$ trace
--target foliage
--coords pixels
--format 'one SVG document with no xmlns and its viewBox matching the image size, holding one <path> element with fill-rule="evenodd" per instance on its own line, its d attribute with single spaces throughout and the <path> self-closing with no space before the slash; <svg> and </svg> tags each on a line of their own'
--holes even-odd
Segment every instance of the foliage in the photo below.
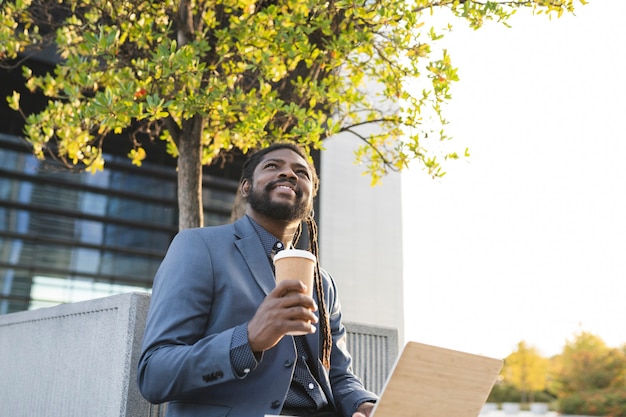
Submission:
<svg viewBox="0 0 626 417">
<path fill-rule="evenodd" d="M 542 358 L 534 348 L 527 346 L 525 342 L 520 342 L 516 351 L 507 357 L 499 380 L 492 390 L 487 401 L 496 403 L 513 402 L 525 402 L 527 393 L 531 402 L 553 403 L 559 413 L 569 415 L 581 415 L 615 417 L 626 417 L 626 345 L 619 348 L 609 348 L 601 338 L 591 333 L 582 331 L 574 335 L 573 339 L 567 342 L 561 354 L 550 359 Z M 532 374 L 543 376 L 536 378 L 537 386 L 529 382 L 533 378 L 523 377 Z M 546 391 L 546 381 L 550 382 Z M 526 394 L 523 387 L 527 387 Z"/>
<path fill-rule="evenodd" d="M 445 10 L 477 29 L 490 19 L 504 23 L 520 6 L 553 16 L 573 11 L 578 0 L 487 1 L 461 0 L 366 1 L 336 0 L 321 3 L 313 0 L 171 0 L 130 2 L 119 0 L 3 0 L 0 7 L 0 59 L 3 65 L 19 65 L 39 49 L 55 46 L 60 61 L 52 73 L 35 76 L 26 66 L 23 70 L 29 90 L 43 92 L 50 100 L 42 112 L 26 115 L 25 133 L 37 156 L 54 155 L 69 166 L 78 165 L 93 171 L 103 168 L 102 142 L 112 133 L 126 133 L 132 140 L 131 160 L 138 166 L 146 156 L 146 140 L 165 140 L 171 155 L 179 158 L 179 188 L 187 188 L 188 194 L 178 195 L 181 203 L 196 197 L 202 164 L 210 164 L 235 148 L 244 152 L 280 140 L 295 140 L 308 148 L 321 148 L 324 137 L 347 131 L 363 140 L 356 157 L 375 183 L 389 170 L 402 170 L 412 160 L 418 161 L 432 176 L 442 176 L 441 158 L 458 158 L 457 152 L 437 156 L 428 140 L 445 140 L 443 107 L 451 97 L 450 84 L 459 79 L 448 52 L 435 48 L 448 26 L 441 29 L 428 22 L 436 10 Z M 22 111 L 18 92 L 7 98 L 12 109 Z"/>
<path fill-rule="evenodd" d="M 525 403 L 522 398 L 523 395 L 521 391 L 513 385 L 502 380 L 499 380 L 494 386 L 491 391 L 486 402 L 501 404 L 507 402 Z M 552 394 L 545 390 L 541 391 L 532 392 L 532 402 L 537 403 L 547 403 L 549 404 L 554 402 L 556 398 Z M 523 409 L 528 407 L 522 406 Z"/>
<path fill-rule="evenodd" d="M 522 402 L 522 394 L 516 387 L 511 384 L 502 381 L 498 381 L 493 387 L 487 399 L 487 402 L 495 403 L 514 402 Z"/>
<path fill-rule="evenodd" d="M 555 367 L 553 375 L 552 391 L 562 396 L 569 394 L 610 388 L 616 386 L 624 387 L 626 371 L 626 356 L 622 350 L 608 347 L 601 338 L 588 332 L 583 331 L 575 335 L 574 339 L 566 344 L 562 354 L 555 358 Z"/>
<path fill-rule="evenodd" d="M 588 332 L 583 331 L 575 335 L 574 339 L 566 344 L 562 354 L 556 357 L 553 378 L 552 390 L 559 398 L 559 412 L 567 414 L 580 414 L 606 416 L 626 416 L 626 395 L 624 389 L 626 382 L 626 357 L 624 349 L 609 348 L 601 338 Z"/>
<path fill-rule="evenodd" d="M 542 357 L 534 347 L 529 346 L 523 341 L 519 341 L 517 351 L 511 353 L 506 359 L 501 374 L 505 382 L 509 383 L 519 390 L 522 394 L 522 402 L 530 401 L 534 401 L 533 394 L 536 391 L 541 391 L 545 389 L 547 384 L 548 366 L 548 360 Z"/>
<path fill-rule="evenodd" d="M 621 417 L 626 416 L 626 390 L 623 388 L 614 388 L 607 390 L 596 390 L 586 391 L 579 393 L 571 393 L 559 399 L 559 410 L 560 414 L 577 415 L 602 416 L 609 417 Z"/>
</svg>

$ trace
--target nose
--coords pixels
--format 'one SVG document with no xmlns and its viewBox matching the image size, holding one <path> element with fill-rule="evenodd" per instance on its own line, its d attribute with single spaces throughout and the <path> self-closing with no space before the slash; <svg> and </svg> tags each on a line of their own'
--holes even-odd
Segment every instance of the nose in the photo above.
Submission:
<svg viewBox="0 0 626 417">
<path fill-rule="evenodd" d="M 286 166 L 281 169 L 279 176 L 282 178 L 286 178 L 292 180 L 297 181 L 297 175 L 291 167 L 287 166 Z"/>
</svg>

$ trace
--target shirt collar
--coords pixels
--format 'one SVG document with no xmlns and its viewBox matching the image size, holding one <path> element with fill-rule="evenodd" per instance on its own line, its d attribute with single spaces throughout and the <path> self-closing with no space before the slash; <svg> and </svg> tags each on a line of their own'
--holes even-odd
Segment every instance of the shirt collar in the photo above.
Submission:
<svg viewBox="0 0 626 417">
<path fill-rule="evenodd" d="M 285 248 L 282 242 L 251 218 L 250 216 L 246 215 L 250 221 L 260 239 L 266 254 L 269 258 L 274 253 Z"/>
</svg>

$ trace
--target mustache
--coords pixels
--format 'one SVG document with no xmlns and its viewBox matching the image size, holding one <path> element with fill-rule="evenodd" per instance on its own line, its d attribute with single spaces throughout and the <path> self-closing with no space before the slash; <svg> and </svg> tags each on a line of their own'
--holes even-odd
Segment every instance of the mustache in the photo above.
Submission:
<svg viewBox="0 0 626 417">
<path fill-rule="evenodd" d="M 288 184 L 292 186 L 293 187 L 297 197 L 301 197 L 302 193 L 301 190 L 296 187 L 296 181 L 291 179 L 278 179 L 267 184 L 264 190 L 268 192 L 272 189 L 282 184 Z"/>
</svg>

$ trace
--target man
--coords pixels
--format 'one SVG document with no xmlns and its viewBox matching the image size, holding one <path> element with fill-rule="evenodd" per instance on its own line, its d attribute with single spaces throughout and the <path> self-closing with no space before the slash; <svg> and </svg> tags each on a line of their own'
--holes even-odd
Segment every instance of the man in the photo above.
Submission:
<svg viewBox="0 0 626 417">
<path fill-rule="evenodd" d="M 253 154 L 244 164 L 240 189 L 247 202 L 246 215 L 231 225 L 184 230 L 175 237 L 156 275 L 138 372 L 139 387 L 144 397 L 154 403 L 168 402 L 167 415 L 173 417 L 262 417 L 267 414 L 330 417 L 369 417 L 377 397 L 364 389 L 360 381 L 351 371 L 351 358 L 345 348 L 345 332 L 334 282 L 326 272 L 317 267 L 314 297 L 306 296 L 304 284 L 297 280 L 288 280 L 276 285 L 271 260 L 273 252 L 292 246 L 299 236 L 303 221 L 309 226 L 310 249 L 317 256 L 316 228 L 312 217 L 312 202 L 318 188 L 317 174 L 301 149 L 293 144 L 279 143 Z M 305 331 L 306 336 L 289 336 L 292 331 Z"/>
</svg>

